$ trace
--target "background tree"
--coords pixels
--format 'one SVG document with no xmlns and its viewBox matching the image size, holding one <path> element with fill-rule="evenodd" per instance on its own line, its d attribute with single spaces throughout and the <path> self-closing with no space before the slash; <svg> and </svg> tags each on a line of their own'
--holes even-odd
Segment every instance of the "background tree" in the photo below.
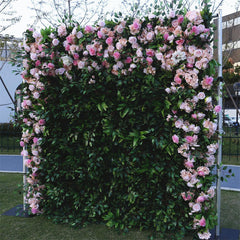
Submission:
<svg viewBox="0 0 240 240">
<path fill-rule="evenodd" d="M 75 21 L 82 25 L 89 23 L 91 21 L 100 19 L 103 16 L 105 7 L 107 6 L 107 0 L 95 0 L 91 1 L 87 0 L 52 0 L 48 1 L 44 0 L 38 1 L 31 0 L 33 6 L 31 9 L 35 11 L 36 15 L 36 18 L 33 24 L 34 26 L 38 25 L 42 25 L 46 27 L 50 25 L 51 26 L 55 26 L 59 25 L 59 21 L 65 20 L 69 22 L 70 21 Z"/>
<path fill-rule="evenodd" d="M 20 21 L 21 17 L 16 15 L 16 11 L 12 10 L 13 3 L 17 1 L 15 0 L 1 0 L 0 3 L 0 34 L 3 34 L 5 30 L 17 22 Z"/>
</svg>

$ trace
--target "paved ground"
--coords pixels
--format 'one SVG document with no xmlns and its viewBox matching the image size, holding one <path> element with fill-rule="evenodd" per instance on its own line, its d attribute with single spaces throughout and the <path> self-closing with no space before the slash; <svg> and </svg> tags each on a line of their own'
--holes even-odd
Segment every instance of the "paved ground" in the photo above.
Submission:
<svg viewBox="0 0 240 240">
<path fill-rule="evenodd" d="M 22 156 L 18 155 L 0 155 L 0 172 L 23 172 L 23 160 Z M 228 167 L 227 169 L 222 171 L 222 176 L 224 176 L 228 174 L 228 169 L 231 169 L 235 176 L 234 177 L 230 177 L 227 182 L 221 182 L 221 188 L 224 189 L 239 191 L 240 191 L 240 166 L 238 166 L 228 165 Z"/>
<path fill-rule="evenodd" d="M 23 172 L 23 157 L 19 155 L 0 155 L 0 172 Z"/>
</svg>

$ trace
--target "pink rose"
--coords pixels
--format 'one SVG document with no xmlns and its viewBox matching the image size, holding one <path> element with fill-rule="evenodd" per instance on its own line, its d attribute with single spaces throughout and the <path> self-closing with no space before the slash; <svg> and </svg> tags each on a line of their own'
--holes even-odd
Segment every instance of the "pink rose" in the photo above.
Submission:
<svg viewBox="0 0 240 240">
<path fill-rule="evenodd" d="M 182 81 L 180 77 L 176 75 L 174 79 L 174 80 L 177 84 L 181 84 Z"/>
<path fill-rule="evenodd" d="M 90 25 L 86 25 L 85 30 L 86 33 L 90 33 L 94 31 L 94 28 L 91 26 Z"/>
<path fill-rule="evenodd" d="M 48 63 L 48 68 L 50 69 L 54 69 L 54 67 L 55 67 L 53 63 Z"/>
<path fill-rule="evenodd" d="M 178 144 L 179 142 L 179 138 L 176 134 L 172 136 L 172 139 L 174 143 Z"/>
<path fill-rule="evenodd" d="M 214 110 L 217 114 L 218 113 L 221 111 L 221 107 L 222 106 L 219 105 L 215 106 Z"/>
<path fill-rule="evenodd" d="M 137 38 L 132 36 L 130 36 L 128 42 L 129 40 L 129 43 L 133 44 L 137 43 Z"/>
<path fill-rule="evenodd" d="M 151 65 L 153 61 L 154 60 L 150 57 L 147 57 L 146 60 L 149 66 L 150 65 Z"/>
<path fill-rule="evenodd" d="M 204 202 L 205 200 L 204 196 L 199 196 L 196 201 L 198 203 Z"/>
<path fill-rule="evenodd" d="M 106 43 L 109 45 L 111 45 L 113 42 L 113 37 L 109 37 L 106 39 Z"/>
<path fill-rule="evenodd" d="M 121 59 L 120 58 L 121 56 L 119 52 L 115 51 L 117 52 L 114 52 L 113 57 L 114 55 L 115 60 Z"/>
<path fill-rule="evenodd" d="M 169 36 L 168 32 L 167 34 L 166 32 L 164 35 L 164 39 L 166 42 Z"/>
<path fill-rule="evenodd" d="M 155 54 L 153 49 L 146 49 L 146 55 L 150 57 L 153 57 L 154 55 Z"/>
<path fill-rule="evenodd" d="M 53 46 L 57 46 L 59 44 L 59 40 L 57 39 L 53 39 L 52 42 Z"/>
<path fill-rule="evenodd" d="M 199 226 L 204 227 L 206 226 L 206 221 L 204 217 L 202 217 L 199 221 Z"/>
<path fill-rule="evenodd" d="M 98 31 L 97 34 L 98 38 L 101 38 L 99 39 L 103 38 L 104 34 L 103 35 L 102 31 Z"/>
<path fill-rule="evenodd" d="M 182 45 L 183 44 L 185 40 L 183 39 L 179 39 L 181 40 L 177 40 L 176 43 L 178 45 Z"/>
<path fill-rule="evenodd" d="M 36 68 L 37 67 L 41 64 L 40 60 L 37 60 L 35 63 Z"/>
<path fill-rule="evenodd" d="M 33 140 L 33 141 L 35 145 L 38 141 L 38 138 L 34 137 Z"/>
<path fill-rule="evenodd" d="M 194 203 L 192 207 L 193 211 L 193 212 L 197 212 L 201 211 L 201 207 L 200 203 L 195 203 L 195 205 Z"/>
<path fill-rule="evenodd" d="M 39 212 L 38 209 L 34 208 L 31 209 L 32 214 L 37 214 Z"/>
<path fill-rule="evenodd" d="M 44 125 L 45 124 L 45 120 L 43 119 L 41 119 L 38 121 L 39 125 Z"/>
<path fill-rule="evenodd" d="M 186 161 L 185 164 L 186 167 L 189 168 L 193 168 L 194 166 L 193 162 L 189 161 Z"/>
<path fill-rule="evenodd" d="M 178 23 L 180 24 L 184 21 L 184 17 L 181 15 L 179 16 L 178 17 Z"/>
<path fill-rule="evenodd" d="M 69 44 L 73 44 L 73 37 L 71 36 L 67 36 L 67 38 L 66 39 Z"/>
<path fill-rule="evenodd" d="M 25 146 L 25 143 L 22 141 L 20 141 L 20 146 L 23 147 Z"/>
<path fill-rule="evenodd" d="M 58 27 L 58 35 L 61 37 L 68 35 L 67 34 L 66 26 L 63 24 L 62 25 Z"/>
<path fill-rule="evenodd" d="M 94 47 L 90 47 L 89 52 L 90 55 L 92 56 L 96 55 L 96 49 Z"/>
<path fill-rule="evenodd" d="M 188 143 L 192 143 L 193 141 L 193 137 L 191 136 L 186 136 L 185 138 L 187 142 Z"/>
<path fill-rule="evenodd" d="M 125 63 L 130 64 L 132 62 L 132 58 L 131 57 L 127 57 L 125 61 Z"/>
</svg>

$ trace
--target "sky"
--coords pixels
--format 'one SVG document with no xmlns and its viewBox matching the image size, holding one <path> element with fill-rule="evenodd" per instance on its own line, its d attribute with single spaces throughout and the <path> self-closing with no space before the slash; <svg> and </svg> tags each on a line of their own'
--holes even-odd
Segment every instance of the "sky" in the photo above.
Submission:
<svg viewBox="0 0 240 240">
<path fill-rule="evenodd" d="M 13 5 L 13 9 L 16 10 L 18 15 L 22 16 L 22 17 L 21 21 L 9 28 L 5 33 L 12 35 L 16 37 L 22 37 L 23 32 L 28 28 L 28 24 L 33 22 L 33 18 L 31 16 L 35 13 L 28 8 L 32 6 L 31 0 L 19 0 Z M 231 13 L 235 12 L 235 7 L 234 7 L 237 0 L 224 0 L 224 2 L 222 6 L 222 10 L 223 16 L 227 15 Z M 121 0 L 109 0 L 110 6 L 110 8 L 114 6 L 116 6 L 120 4 Z"/>
</svg>

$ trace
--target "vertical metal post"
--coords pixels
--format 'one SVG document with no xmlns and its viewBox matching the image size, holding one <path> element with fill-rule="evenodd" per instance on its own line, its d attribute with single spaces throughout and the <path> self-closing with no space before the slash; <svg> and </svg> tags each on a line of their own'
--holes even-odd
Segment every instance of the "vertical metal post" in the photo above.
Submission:
<svg viewBox="0 0 240 240">
<path fill-rule="evenodd" d="M 218 79 L 220 80 L 218 90 L 218 104 L 220 105 L 221 109 L 218 119 L 218 127 L 219 131 L 218 142 L 219 147 L 218 150 L 218 157 L 217 162 L 218 166 L 220 166 L 222 162 L 222 135 L 223 131 L 222 127 L 223 123 L 222 102 L 222 84 L 223 86 L 222 77 L 222 9 L 219 9 L 218 18 L 218 61 L 220 65 L 219 64 L 218 73 Z M 220 238 L 220 217 L 221 197 L 221 168 L 218 168 L 217 171 L 218 178 L 217 181 L 217 213 L 218 219 L 216 229 L 216 239 L 219 240 Z"/>
<path fill-rule="evenodd" d="M 26 178 L 27 168 L 25 164 L 25 160 L 27 160 L 27 157 L 23 156 L 23 189 L 24 187 L 23 192 L 23 210 L 25 214 L 26 208 Z M 24 150 L 26 150 L 26 147 L 24 147 Z"/>
</svg>

